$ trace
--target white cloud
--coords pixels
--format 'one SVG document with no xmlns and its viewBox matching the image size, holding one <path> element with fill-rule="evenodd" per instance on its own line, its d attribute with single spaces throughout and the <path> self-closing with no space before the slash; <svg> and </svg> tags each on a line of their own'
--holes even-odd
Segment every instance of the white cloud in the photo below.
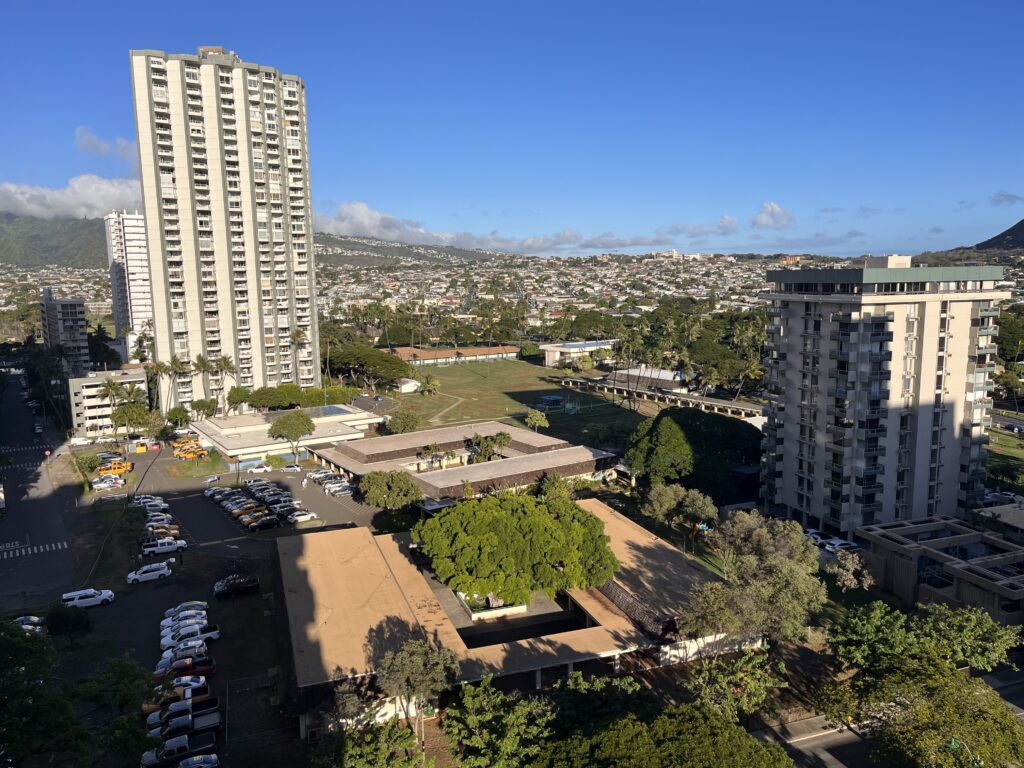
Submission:
<svg viewBox="0 0 1024 768">
<path fill-rule="evenodd" d="M 122 159 L 131 160 L 136 159 L 136 146 L 135 142 L 121 137 L 117 137 L 111 141 L 102 138 L 97 135 L 87 126 L 78 126 L 75 130 L 75 145 L 78 151 L 88 154 L 103 156 L 114 155 Z"/>
<path fill-rule="evenodd" d="M 19 215 L 43 218 L 90 218 L 101 217 L 116 209 L 141 209 L 141 195 L 139 183 L 136 179 L 122 178 L 108 179 L 89 174 L 73 177 L 65 187 L 56 189 L 50 187 L 19 184 L 8 182 L 0 183 L 0 211 Z"/>
<path fill-rule="evenodd" d="M 776 230 L 788 228 L 796 222 L 793 214 L 776 203 L 770 201 L 764 203 L 758 212 L 753 218 L 751 224 L 754 228 L 761 229 L 771 229 Z"/>
<path fill-rule="evenodd" d="M 724 215 L 719 218 L 714 227 L 715 234 L 720 235 L 728 235 L 736 232 L 739 228 L 739 223 L 735 217 L 727 215 Z"/>
<path fill-rule="evenodd" d="M 710 235 L 724 236 L 736 232 L 739 228 L 739 223 L 735 217 L 728 215 L 723 215 L 711 225 L 697 225 L 678 223 L 657 231 L 659 235 L 674 236 L 684 236 L 693 240 L 699 239 L 703 240 Z"/>
<path fill-rule="evenodd" d="M 545 254 L 568 253 L 591 250 L 613 250 L 637 247 L 651 247 L 671 244 L 671 239 L 662 233 L 652 236 L 618 237 L 612 231 L 586 237 L 579 232 L 569 228 L 545 235 L 520 238 L 503 235 L 496 231 L 484 234 L 465 232 L 450 232 L 431 230 L 418 221 L 400 218 L 372 208 L 363 201 L 341 203 L 332 214 L 314 213 L 314 228 L 318 231 L 340 235 L 370 237 L 383 240 L 426 245 L 447 245 L 465 248 L 525 254 Z"/>
</svg>

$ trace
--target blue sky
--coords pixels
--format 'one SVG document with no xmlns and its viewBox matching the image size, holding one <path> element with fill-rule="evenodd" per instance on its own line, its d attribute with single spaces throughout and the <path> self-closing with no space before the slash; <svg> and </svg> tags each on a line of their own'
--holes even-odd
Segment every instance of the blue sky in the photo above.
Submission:
<svg viewBox="0 0 1024 768">
<path fill-rule="evenodd" d="M 0 124 L 0 210 L 48 215 L 92 215 L 137 198 L 128 58 L 131 47 L 193 53 L 198 45 L 221 44 L 250 59 L 306 79 L 317 226 L 341 233 L 546 253 L 636 252 L 654 249 L 817 252 L 839 255 L 939 249 L 986 239 L 1024 217 L 1024 160 L 1018 53 L 1024 5 L 1020 0 L 857 2 L 571 2 L 545 1 L 403 2 L 346 0 L 322 5 L 254 2 L 179 4 L 172 13 L 145 3 L 11 3 L 5 8 L 0 53 L 7 110 Z"/>
</svg>

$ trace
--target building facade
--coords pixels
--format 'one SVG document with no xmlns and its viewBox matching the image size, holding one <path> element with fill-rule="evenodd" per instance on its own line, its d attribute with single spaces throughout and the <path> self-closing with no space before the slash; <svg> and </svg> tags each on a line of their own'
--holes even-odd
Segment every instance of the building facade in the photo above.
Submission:
<svg viewBox="0 0 1024 768">
<path fill-rule="evenodd" d="M 120 370 L 92 373 L 85 376 L 69 379 L 70 409 L 74 436 L 92 438 L 113 435 L 114 427 L 110 418 L 114 407 L 109 396 L 104 389 L 104 382 L 112 380 L 126 388 L 134 385 L 145 392 L 147 385 L 147 376 L 140 364 Z"/>
<path fill-rule="evenodd" d="M 1010 295 L 995 287 L 1002 276 L 1001 267 L 912 267 L 910 257 L 867 258 L 862 267 L 769 271 L 768 280 L 772 283 L 766 381 L 770 398 L 765 413 L 762 485 L 766 507 L 774 514 L 785 514 L 821 528 L 830 527 L 851 535 L 860 526 L 927 516 L 960 514 L 984 494 L 986 429 L 991 421 L 991 375 L 994 369 L 997 303 Z"/>
<path fill-rule="evenodd" d="M 217 398 L 224 389 L 236 385 L 254 388 L 290 383 L 309 388 L 317 384 L 318 337 L 314 290 L 314 270 L 305 87 L 301 78 L 243 60 L 219 47 L 203 47 L 194 56 L 139 49 L 130 53 L 153 302 L 153 331 L 156 359 L 168 363 L 173 356 L 192 363 L 192 375 L 176 377 L 170 402 L 187 403 L 200 398 Z M 230 360 L 235 373 L 204 372 L 194 363 L 200 356 L 208 361 Z"/>
<path fill-rule="evenodd" d="M 84 301 L 80 299 L 72 299 L 54 298 L 51 288 L 44 288 L 40 304 L 44 346 L 48 349 L 60 348 L 63 354 L 62 362 L 66 375 L 70 377 L 84 376 L 91 369 L 88 344 L 86 312 Z"/>
<path fill-rule="evenodd" d="M 106 234 L 109 273 L 112 291 L 112 306 L 118 340 L 123 338 L 125 349 L 131 354 L 141 334 L 152 335 L 153 301 L 145 223 L 143 214 L 137 212 L 132 214 L 123 211 L 109 213 L 104 219 Z"/>
</svg>

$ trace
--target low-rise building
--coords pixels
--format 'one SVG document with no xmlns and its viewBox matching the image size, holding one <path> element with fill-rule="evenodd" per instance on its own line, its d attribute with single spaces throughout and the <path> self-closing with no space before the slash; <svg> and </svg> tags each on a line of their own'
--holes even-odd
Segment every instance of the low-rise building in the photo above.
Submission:
<svg viewBox="0 0 1024 768">
<path fill-rule="evenodd" d="M 586 355 L 591 355 L 599 349 L 612 350 L 618 340 L 598 340 L 594 341 L 571 342 L 539 345 L 544 354 L 546 367 L 563 367 Z"/>
<path fill-rule="evenodd" d="M 133 384 L 145 391 L 147 384 L 146 372 L 140 364 L 128 364 L 117 370 L 91 373 L 84 376 L 71 378 L 68 383 L 70 408 L 73 432 L 76 437 L 96 438 L 112 435 L 115 430 L 111 420 L 111 415 L 116 405 L 104 389 L 105 382 L 113 380 L 125 388 Z"/>
<path fill-rule="evenodd" d="M 556 438 L 499 422 L 489 421 L 437 428 L 396 435 L 379 436 L 352 444 L 347 443 L 312 449 L 313 456 L 326 466 L 356 479 L 374 471 L 405 471 L 411 476 L 427 498 L 437 502 L 464 497 L 468 483 L 476 494 L 507 490 L 532 485 L 548 474 L 568 478 L 601 476 L 613 470 L 616 460 L 614 454 L 582 446 L 576 446 Z M 501 433 L 508 433 L 510 440 L 492 460 L 475 462 L 476 438 L 491 438 Z"/>
<path fill-rule="evenodd" d="M 446 348 L 397 347 L 389 349 L 390 353 L 415 366 L 438 365 L 447 365 L 459 363 L 511 359 L 516 359 L 519 354 L 519 347 L 508 345 L 497 345 L 499 346 Z"/>
<path fill-rule="evenodd" d="M 981 530 L 953 517 L 939 516 L 860 527 L 855 533 L 869 545 L 862 557 L 876 579 L 877 586 L 896 597 L 908 608 L 920 603 L 945 603 L 955 606 L 973 606 L 985 609 L 994 619 L 1007 624 L 1020 624 L 1024 618 L 1024 548 L 992 532 Z"/>
<path fill-rule="evenodd" d="M 220 416 L 193 422 L 190 427 L 198 434 L 200 442 L 204 447 L 216 449 L 229 465 L 243 468 L 257 463 L 267 456 L 292 456 L 292 447 L 287 441 L 268 437 L 268 430 L 272 422 L 287 411 L 275 411 L 267 413 L 250 413 L 233 416 Z M 310 448 L 331 445 L 360 439 L 373 432 L 384 421 L 384 417 L 349 405 L 329 405 L 320 407 L 302 409 L 311 417 L 315 427 L 314 432 L 298 441 L 300 457 Z"/>
<path fill-rule="evenodd" d="M 519 684 L 543 686 L 580 667 L 609 672 L 618 669 L 620 657 L 630 656 L 639 667 L 691 660 L 700 648 L 710 652 L 733 650 L 740 644 L 718 636 L 691 640 L 678 627 L 675 619 L 684 613 L 691 590 L 717 577 L 665 541 L 595 499 L 579 501 L 579 506 L 602 520 L 611 550 L 621 564 L 617 574 L 600 587 L 572 590 L 552 600 L 538 592 L 525 615 L 506 615 L 499 621 L 472 618 L 451 588 L 443 584 L 414 556 L 409 533 L 373 536 L 367 527 L 278 538 L 276 563 L 283 637 L 288 647 L 283 668 L 287 706 L 299 716 L 302 736 L 311 735 L 319 721 L 308 713 L 330 699 L 335 684 L 370 680 L 386 652 L 398 650 L 407 639 L 424 638 L 456 655 L 462 681 L 475 681 L 487 676 L 519 676 Z"/>
</svg>

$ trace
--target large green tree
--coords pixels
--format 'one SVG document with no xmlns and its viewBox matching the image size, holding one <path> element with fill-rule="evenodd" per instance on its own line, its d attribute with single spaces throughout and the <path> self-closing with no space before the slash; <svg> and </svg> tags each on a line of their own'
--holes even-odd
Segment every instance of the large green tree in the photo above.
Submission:
<svg viewBox="0 0 1024 768">
<path fill-rule="evenodd" d="M 388 510 L 398 510 L 407 508 L 424 498 L 422 491 L 408 473 L 402 471 L 395 470 L 391 471 L 378 471 L 367 473 L 360 481 L 359 489 L 366 503 L 375 506 Z"/>
<path fill-rule="evenodd" d="M 298 442 L 315 431 L 315 425 L 311 417 L 302 410 L 293 410 L 278 416 L 270 425 L 267 432 L 268 436 L 272 438 L 286 440 L 291 447 L 293 457 L 298 460 Z"/>
<path fill-rule="evenodd" d="M 540 755 L 542 744 L 550 733 L 550 723 L 554 716 L 550 702 L 545 699 L 521 696 L 516 692 L 507 694 L 491 686 L 491 677 L 487 675 L 479 685 L 462 684 L 458 701 L 446 709 L 443 728 L 463 768 L 526 768 Z"/>
<path fill-rule="evenodd" d="M 630 715 L 615 721 L 592 736 L 577 735 L 549 744 L 535 764 L 539 768 L 792 768 L 793 763 L 780 745 L 762 743 L 734 722 L 717 711 L 688 706 L 669 708 L 649 724 Z"/>
<path fill-rule="evenodd" d="M 391 414 L 385 426 L 387 432 L 391 434 L 402 434 L 415 431 L 420 425 L 420 416 L 410 408 L 402 407 L 393 414 Z"/>
<path fill-rule="evenodd" d="M 408 723 L 393 718 L 380 723 L 369 723 L 341 729 L 326 735 L 312 757 L 312 765 L 316 768 L 431 768 L 434 763 L 433 759 L 426 759 L 417 743 L 416 735 Z"/>
<path fill-rule="evenodd" d="M 377 671 L 377 683 L 388 696 L 397 697 L 404 710 L 407 721 L 412 722 L 414 717 L 416 724 L 415 733 L 422 749 L 425 738 L 423 727 L 423 713 L 429 701 L 454 685 L 459 673 L 459 665 L 453 652 L 446 648 L 439 648 L 424 639 L 411 639 L 406 641 L 398 651 L 390 651 L 385 654 Z"/>
<path fill-rule="evenodd" d="M 417 524 L 412 536 L 422 543 L 424 553 L 431 557 L 433 567 L 439 578 L 454 589 L 474 597 L 491 596 L 507 603 L 528 603 L 534 591 L 542 590 L 553 596 L 557 591 L 603 584 L 612 576 L 618 566 L 600 521 L 568 499 L 502 495 L 460 502 Z"/>
<path fill-rule="evenodd" d="M 785 666 L 780 662 L 772 662 L 767 655 L 748 650 L 738 656 L 722 657 L 707 660 L 697 666 L 686 686 L 698 704 L 717 710 L 730 719 L 738 721 L 741 716 L 749 715 L 768 708 L 772 690 L 787 686 L 785 678 Z"/>
</svg>

